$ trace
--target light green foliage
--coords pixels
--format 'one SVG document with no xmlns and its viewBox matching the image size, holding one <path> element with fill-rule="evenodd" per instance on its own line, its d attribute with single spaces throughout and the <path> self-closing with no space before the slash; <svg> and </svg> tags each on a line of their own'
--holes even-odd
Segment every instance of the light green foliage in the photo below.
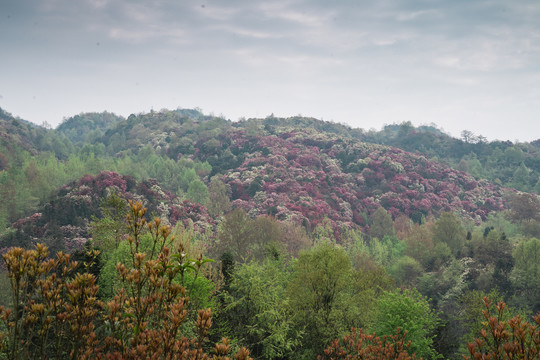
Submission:
<svg viewBox="0 0 540 360">
<path fill-rule="evenodd" d="M 436 242 L 442 242 L 448 245 L 455 257 L 462 249 L 466 236 L 465 232 L 458 218 L 452 212 L 444 212 L 435 223 L 433 227 L 433 237 Z"/>
<path fill-rule="evenodd" d="M 351 255 L 351 259 L 358 254 L 361 254 L 367 252 L 367 244 L 363 240 L 363 233 L 358 230 L 348 228 L 344 228 L 341 234 L 341 243 L 345 248 L 350 255 Z"/>
<path fill-rule="evenodd" d="M 123 284 L 118 277 L 117 266 L 119 263 L 127 266 L 133 261 L 131 247 L 128 241 L 122 241 L 115 250 L 111 251 L 107 257 L 99 277 L 99 293 L 102 299 L 110 299 L 115 296 Z M 203 276 L 199 276 L 195 277 L 187 268 L 184 272 L 180 271 L 179 275 L 175 280 L 183 285 L 189 292 L 190 299 L 189 306 L 194 309 L 214 307 L 214 303 L 211 297 L 213 290 L 213 285 L 208 279 Z M 138 252 L 146 254 L 150 257 L 154 244 L 152 237 L 148 234 L 143 234 L 140 239 Z M 175 244 L 170 244 L 173 248 Z"/>
<path fill-rule="evenodd" d="M 203 205 L 207 203 L 209 199 L 209 195 L 208 190 L 205 184 L 199 179 L 195 179 L 189 183 L 187 192 L 186 197 L 194 202 L 203 204 Z"/>
<path fill-rule="evenodd" d="M 511 275 L 511 279 L 516 289 L 516 292 L 521 295 L 521 299 L 526 303 L 524 305 L 533 306 L 533 312 L 539 311 L 540 305 L 540 240 L 536 238 L 532 238 L 518 244 L 513 253 L 515 263 Z"/>
<path fill-rule="evenodd" d="M 299 257 L 295 263 L 292 278 L 288 285 L 287 292 L 293 313 L 295 323 L 302 329 L 306 330 L 302 340 L 303 354 L 299 354 L 296 358 L 303 356 L 307 358 L 312 358 L 322 350 L 331 340 L 344 334 L 354 324 L 355 306 L 365 306 L 361 299 L 351 299 L 351 280 L 352 270 L 351 263 L 347 254 L 342 248 L 329 242 L 323 242 L 306 251 L 301 252 Z"/>
<path fill-rule="evenodd" d="M 250 241 L 250 225 L 250 220 L 246 213 L 241 209 L 238 208 L 226 215 L 219 228 L 217 238 L 218 238 L 217 251 L 221 253 L 226 251 L 231 253 L 237 262 L 250 256 L 250 251 L 249 247 Z"/>
<path fill-rule="evenodd" d="M 410 353 L 414 353 L 419 357 L 426 359 L 435 359 L 440 357 L 435 350 L 433 344 L 434 337 L 433 333 L 439 322 L 437 314 L 431 309 L 427 300 L 415 289 L 402 291 L 396 288 L 396 290 L 384 292 L 378 300 L 376 321 L 373 327 L 373 329 L 377 336 L 392 335 L 397 334 L 398 328 L 407 332 L 406 339 L 411 341 Z"/>
<path fill-rule="evenodd" d="M 184 193 L 188 191 L 189 185 L 192 182 L 198 179 L 195 169 L 194 169 L 190 167 L 186 167 L 182 169 L 182 170 L 178 175 L 178 191 L 180 192 L 184 192 Z M 191 163 L 187 162 L 186 163 L 187 165 L 191 165 Z"/>
<path fill-rule="evenodd" d="M 0 179 L 0 192 L 3 202 L 3 209 L 0 213 L 0 223 L 5 225 L 34 210 L 40 202 L 45 201 L 53 190 L 64 184 L 79 178 L 85 174 L 95 174 L 107 167 L 113 167 L 112 161 L 100 160 L 97 164 L 92 154 L 85 159 L 78 155 L 71 155 L 65 161 L 61 161 L 56 158 L 54 153 L 41 153 L 36 156 L 32 156 L 27 151 L 14 147 L 14 157 L 10 162 L 12 166 L 7 170 L 1 172 Z"/>
<path fill-rule="evenodd" d="M 404 252 L 404 254 L 415 259 L 426 269 L 430 268 L 432 262 L 434 246 L 430 229 L 426 224 L 418 225 L 420 224 L 414 224 L 411 228 L 408 235 L 404 241 L 407 246 Z"/>
<path fill-rule="evenodd" d="M 449 246 L 445 243 L 437 243 L 433 249 L 431 260 L 429 268 L 433 270 L 438 270 L 442 266 L 450 262 L 453 258 L 451 250 Z"/>
<path fill-rule="evenodd" d="M 359 324 L 352 324 L 355 326 L 365 326 L 373 320 L 375 307 L 366 306 L 366 304 L 373 304 L 382 291 L 395 288 L 395 282 L 387 273 L 386 269 L 373 257 L 370 251 L 370 246 L 364 241 L 360 232 L 354 231 L 346 231 L 342 237 L 346 244 L 346 250 L 351 260 L 353 269 L 352 278 L 352 298 L 357 299 L 361 299 L 364 305 L 358 308 L 360 312 L 356 318 Z M 371 240 L 378 242 L 377 238 Z"/>
<path fill-rule="evenodd" d="M 98 281 L 100 296 L 105 299 L 109 299 L 113 297 L 119 289 L 121 285 L 116 268 L 118 263 L 128 265 L 132 261 L 131 257 L 130 244 L 126 241 L 121 241 L 114 250 L 108 252 L 106 256 L 106 260 L 100 274 Z M 150 235 L 146 234 L 141 237 L 139 251 L 145 253 L 150 251 L 153 243 Z"/>
<path fill-rule="evenodd" d="M 468 155 L 464 156 L 461 160 L 459 164 L 458 169 L 464 171 L 477 178 L 482 178 L 484 175 L 483 168 L 475 153 L 471 153 Z"/>
<path fill-rule="evenodd" d="M 249 348 L 255 358 L 270 359 L 276 359 L 291 358 L 295 349 L 300 343 L 301 334 L 299 330 L 294 327 L 287 298 L 285 293 L 290 274 L 285 263 L 280 260 L 268 259 L 261 263 L 251 262 L 240 265 L 235 271 L 229 290 L 224 311 L 222 315 L 227 319 L 227 323 L 231 330 L 231 334 L 240 344 Z"/>
<path fill-rule="evenodd" d="M 513 146 L 506 149 L 504 153 L 504 160 L 509 164 L 520 164 L 524 159 L 524 154 L 522 150 L 518 147 L 517 146 Z"/>
<path fill-rule="evenodd" d="M 318 244 L 324 242 L 330 241 L 335 242 L 334 232 L 333 228 L 332 223 L 326 216 L 313 230 L 311 235 L 313 239 L 314 244 Z"/>
<path fill-rule="evenodd" d="M 251 226 L 252 252 L 254 258 L 261 260 L 269 256 L 277 258 L 282 254 L 285 253 L 285 244 L 283 244 L 284 237 L 282 228 L 279 222 L 273 217 L 262 215 L 251 221 Z"/>
<path fill-rule="evenodd" d="M 538 194 L 540 194 L 540 177 L 537 182 L 535 184 L 533 190 L 535 192 Z"/>
<path fill-rule="evenodd" d="M 530 179 L 529 177 L 531 170 L 527 168 L 523 162 L 521 162 L 520 166 L 514 171 L 512 179 L 512 183 L 513 187 L 520 189 L 522 191 L 529 191 L 531 188 Z"/>
<path fill-rule="evenodd" d="M 219 176 L 212 177 L 208 186 L 209 199 L 207 207 L 209 212 L 210 216 L 217 217 L 222 215 L 228 212 L 232 209 L 232 206 L 226 185 L 220 180 Z"/>
<path fill-rule="evenodd" d="M 395 288 L 395 281 L 389 276 L 384 268 L 376 264 L 364 254 L 357 259 L 353 266 L 350 294 L 349 297 L 355 300 L 348 303 L 349 307 L 346 312 L 350 314 L 350 318 L 345 320 L 348 326 L 357 328 L 361 327 L 366 328 L 370 326 L 375 319 L 376 311 L 376 301 L 383 291 Z"/>
<path fill-rule="evenodd" d="M 381 241 L 377 238 L 373 238 L 368 241 L 362 238 L 360 234 L 353 236 L 346 237 L 348 243 L 347 246 L 348 251 L 353 259 L 364 254 L 373 260 L 377 264 L 386 268 L 390 268 L 395 262 L 398 259 L 402 256 L 406 248 L 406 243 L 400 240 L 395 236 L 385 236 Z"/>
<path fill-rule="evenodd" d="M 507 217 L 504 212 L 500 212 L 494 213 L 493 212 L 488 215 L 487 219 L 483 224 L 488 227 L 492 227 L 501 233 L 503 233 L 509 238 L 511 238 L 517 234 L 518 230 L 518 226 L 509 221 Z"/>
<path fill-rule="evenodd" d="M 149 144 L 141 148 L 137 155 L 133 155 L 128 152 L 122 157 L 115 160 L 114 164 L 107 167 L 107 169 L 135 177 L 138 181 L 150 178 L 157 179 L 163 189 L 180 194 L 188 193 L 190 184 L 194 182 L 201 181 L 211 172 L 211 166 L 206 162 L 202 162 L 185 158 L 176 161 L 170 158 L 159 155 Z M 197 183 L 189 196 L 204 200 L 208 196 L 203 194 L 199 196 L 198 191 L 202 188 Z"/>
</svg>

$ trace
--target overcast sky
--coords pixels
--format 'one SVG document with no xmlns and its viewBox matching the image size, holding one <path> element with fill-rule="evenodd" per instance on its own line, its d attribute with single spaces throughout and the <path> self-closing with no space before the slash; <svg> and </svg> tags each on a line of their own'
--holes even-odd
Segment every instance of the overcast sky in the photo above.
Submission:
<svg viewBox="0 0 540 360">
<path fill-rule="evenodd" d="M 56 127 L 64 118 L 83 112 L 107 110 L 123 116 L 153 110 L 200 107 L 203 111 L 235 120 L 241 117 L 292 116 L 299 114 L 348 124 L 354 127 L 379 129 L 385 124 L 409 121 L 416 125 L 434 123 L 456 137 L 465 129 L 492 139 L 529 141 L 540 138 L 540 1 L 536 0 L 270 0 L 266 1 L 246 0 L 0 0 L 0 107 L 16 116 L 40 124 L 45 121 Z"/>
</svg>

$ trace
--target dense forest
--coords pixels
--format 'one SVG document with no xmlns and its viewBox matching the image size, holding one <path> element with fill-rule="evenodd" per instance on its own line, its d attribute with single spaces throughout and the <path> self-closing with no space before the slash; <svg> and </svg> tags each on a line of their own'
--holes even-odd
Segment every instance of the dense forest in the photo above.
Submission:
<svg viewBox="0 0 540 360">
<path fill-rule="evenodd" d="M 491 141 L 465 130 L 457 140 L 434 125 L 415 127 L 410 123 L 387 125 L 381 131 L 353 129 L 345 125 L 304 117 L 247 119 L 234 122 L 193 109 L 165 110 L 123 117 L 110 113 L 84 113 L 64 120 L 56 129 L 47 129 L 15 117 L 0 108 L 0 252 L 2 256 L 0 276 L 0 359 L 94 359 L 411 359 L 474 359 L 490 355 L 500 359 L 537 359 L 540 350 L 540 142 Z"/>
</svg>

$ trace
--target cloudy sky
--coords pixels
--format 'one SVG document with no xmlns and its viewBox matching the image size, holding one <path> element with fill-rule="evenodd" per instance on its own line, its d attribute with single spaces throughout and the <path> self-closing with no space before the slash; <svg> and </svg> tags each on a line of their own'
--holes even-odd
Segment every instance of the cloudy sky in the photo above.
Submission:
<svg viewBox="0 0 540 360">
<path fill-rule="evenodd" d="M 434 123 L 456 137 L 465 129 L 492 139 L 529 141 L 540 138 L 540 0 L 333 0 L 29 0 L 0 0 L 0 107 L 12 114 L 39 124 L 45 121 L 55 127 L 65 118 L 86 111 L 109 111 L 125 115 L 153 110 L 199 107 L 205 112 L 230 118 L 303 115 L 347 124 L 365 129 L 379 129 L 385 124 L 409 121 L 416 125 Z"/>
</svg>

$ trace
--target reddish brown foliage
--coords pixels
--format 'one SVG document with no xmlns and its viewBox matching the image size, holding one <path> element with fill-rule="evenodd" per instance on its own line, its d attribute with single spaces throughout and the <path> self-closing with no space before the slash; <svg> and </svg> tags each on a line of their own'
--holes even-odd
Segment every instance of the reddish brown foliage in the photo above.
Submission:
<svg viewBox="0 0 540 360">
<path fill-rule="evenodd" d="M 188 312 L 186 291 L 177 280 L 187 268 L 198 272 L 207 260 L 200 258 L 196 260 L 189 259 L 181 246 L 173 255 L 166 245 L 170 244 L 170 230 L 157 219 L 147 224 L 143 217 L 146 211 L 140 203 L 130 202 L 130 209 L 127 220 L 130 230 L 128 240 L 130 244 L 132 261 L 129 266 L 119 263 L 117 269 L 123 287 L 107 305 L 97 299 L 97 287 L 94 275 L 76 272 L 78 264 L 60 252 L 55 259 L 48 258 L 47 248 L 39 244 L 34 251 L 15 247 L 3 255 L 11 284 L 13 303 L 11 309 L 0 307 L 0 319 L 5 326 L 0 334 L 0 354 L 5 354 L 8 359 L 115 359 L 119 360 L 136 359 L 232 359 L 227 355 L 230 349 L 226 338 L 217 344 L 212 355 L 205 351 L 208 332 L 212 324 L 210 309 L 198 311 L 194 326 L 194 337 L 188 339 L 183 333 Z M 142 232 L 150 232 L 154 244 L 151 253 L 139 253 L 139 243 Z M 248 350 L 242 348 L 234 357 L 238 360 L 250 359 Z"/>
<path fill-rule="evenodd" d="M 482 311 L 486 321 L 483 324 L 483 328 L 480 332 L 480 337 L 475 339 L 473 343 L 469 343 L 468 346 L 470 357 L 465 356 L 465 360 L 512 360 L 516 359 L 533 360 L 539 359 L 540 355 L 540 312 L 533 318 L 536 324 L 531 324 L 523 320 L 520 316 L 516 316 L 507 321 L 503 321 L 503 317 L 506 306 L 505 302 L 499 302 L 494 315 L 490 309 L 491 301 L 485 296 L 483 300 L 486 309 Z"/>
<path fill-rule="evenodd" d="M 365 335 L 361 329 L 357 332 L 353 328 L 350 335 L 349 333 L 342 341 L 334 340 L 328 348 L 324 350 L 324 354 L 318 356 L 318 360 L 336 360 L 340 359 L 353 360 L 388 360 L 392 359 L 401 360 L 412 360 L 417 359 L 415 355 L 409 355 L 407 351 L 410 347 L 410 342 L 405 343 L 406 332 L 402 333 L 398 331 L 398 335 L 384 336 L 383 338 L 372 335 Z"/>
</svg>

